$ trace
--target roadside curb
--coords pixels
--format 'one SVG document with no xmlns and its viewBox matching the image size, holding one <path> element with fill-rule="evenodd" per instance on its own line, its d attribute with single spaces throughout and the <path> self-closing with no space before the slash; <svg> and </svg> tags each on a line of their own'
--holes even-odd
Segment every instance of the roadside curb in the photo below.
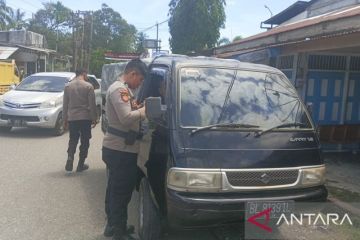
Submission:
<svg viewBox="0 0 360 240">
<path fill-rule="evenodd" d="M 330 197 L 328 197 L 328 200 L 333 203 L 335 204 L 344 210 L 348 211 L 357 216 L 360 217 L 360 209 L 355 207 L 348 203 L 342 201 L 336 198 Z"/>
</svg>

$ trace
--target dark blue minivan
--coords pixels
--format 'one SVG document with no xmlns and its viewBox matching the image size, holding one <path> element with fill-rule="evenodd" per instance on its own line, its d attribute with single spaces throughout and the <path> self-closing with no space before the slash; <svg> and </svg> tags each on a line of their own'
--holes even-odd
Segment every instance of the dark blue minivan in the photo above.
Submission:
<svg viewBox="0 0 360 240">
<path fill-rule="evenodd" d="M 140 175 L 138 187 L 139 193 L 139 233 L 142 240 L 159 239 L 162 224 L 166 223 L 170 226 L 189 228 L 218 225 L 240 221 L 243 217 L 246 203 L 257 200 L 274 202 L 301 201 L 326 201 L 327 191 L 324 186 L 325 178 L 325 165 L 320 153 L 318 134 L 308 112 L 296 90 L 281 71 L 268 66 L 214 58 L 170 55 L 157 57 L 149 66 L 150 72 L 139 94 L 139 101 L 145 100 L 148 122 L 143 124 L 144 135 L 140 143 L 140 153 L 138 157 L 138 163 Z"/>
</svg>

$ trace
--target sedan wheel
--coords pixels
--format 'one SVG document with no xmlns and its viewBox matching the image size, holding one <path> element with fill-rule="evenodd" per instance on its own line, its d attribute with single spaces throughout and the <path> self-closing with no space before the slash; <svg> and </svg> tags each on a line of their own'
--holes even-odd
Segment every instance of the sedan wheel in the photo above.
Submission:
<svg viewBox="0 0 360 240">
<path fill-rule="evenodd" d="M 55 136 L 60 136 L 65 132 L 64 128 L 63 123 L 62 113 L 59 113 L 55 126 L 54 130 L 53 131 Z"/>
</svg>

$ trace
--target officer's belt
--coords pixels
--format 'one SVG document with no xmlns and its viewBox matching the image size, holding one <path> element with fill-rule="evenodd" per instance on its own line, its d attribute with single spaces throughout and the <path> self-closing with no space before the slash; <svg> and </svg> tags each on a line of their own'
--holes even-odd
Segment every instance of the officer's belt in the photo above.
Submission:
<svg viewBox="0 0 360 240">
<path fill-rule="evenodd" d="M 107 128 L 107 132 L 114 135 L 119 137 L 127 139 L 126 138 L 128 137 L 129 133 L 115 128 L 108 126 Z M 138 136 L 136 138 L 137 140 L 141 139 L 141 135 L 139 133 Z"/>
<path fill-rule="evenodd" d="M 107 132 L 119 137 L 126 138 L 127 136 L 127 132 L 122 131 L 118 129 L 108 126 L 107 128 Z"/>
</svg>

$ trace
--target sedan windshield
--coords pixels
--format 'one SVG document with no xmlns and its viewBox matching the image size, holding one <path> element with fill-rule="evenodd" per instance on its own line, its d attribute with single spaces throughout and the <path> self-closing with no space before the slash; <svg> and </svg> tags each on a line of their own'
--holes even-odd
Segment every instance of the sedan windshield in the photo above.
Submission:
<svg viewBox="0 0 360 240">
<path fill-rule="evenodd" d="M 16 87 L 16 90 L 21 91 L 29 91 L 48 92 L 60 92 L 64 91 L 65 85 L 68 81 L 69 80 L 65 77 L 49 76 L 30 76 L 26 78 Z"/>
<path fill-rule="evenodd" d="M 181 126 L 197 128 L 215 124 L 233 124 L 254 125 L 263 129 L 267 129 L 277 125 L 292 123 L 302 123 L 288 127 L 311 128 L 310 122 L 306 114 L 303 106 L 290 82 L 283 76 L 279 74 L 229 69 L 199 68 L 183 68 L 180 73 L 181 79 L 181 110 L 180 118 Z"/>
</svg>

